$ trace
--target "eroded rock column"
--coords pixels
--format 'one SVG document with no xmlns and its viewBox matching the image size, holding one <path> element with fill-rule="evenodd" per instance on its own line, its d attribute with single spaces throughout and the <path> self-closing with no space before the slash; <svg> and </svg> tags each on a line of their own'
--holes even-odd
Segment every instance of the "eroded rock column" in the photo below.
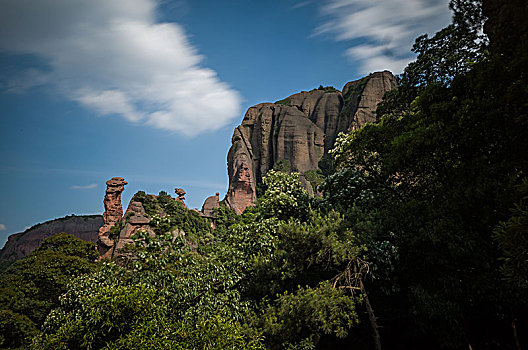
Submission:
<svg viewBox="0 0 528 350">
<path fill-rule="evenodd" d="M 106 182 L 107 188 L 103 203 L 104 203 L 105 210 L 103 217 L 104 225 L 99 229 L 98 242 L 98 248 L 101 258 L 110 258 L 112 249 L 115 243 L 113 239 L 109 237 L 111 229 L 119 222 L 123 219 L 123 211 L 121 201 L 121 195 L 124 190 L 124 186 L 128 183 L 121 177 L 114 177 Z"/>
</svg>

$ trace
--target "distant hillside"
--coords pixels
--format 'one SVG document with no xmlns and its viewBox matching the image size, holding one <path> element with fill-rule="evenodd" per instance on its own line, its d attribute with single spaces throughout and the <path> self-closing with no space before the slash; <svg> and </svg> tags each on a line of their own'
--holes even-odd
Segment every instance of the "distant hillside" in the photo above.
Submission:
<svg viewBox="0 0 528 350">
<path fill-rule="evenodd" d="M 98 237 L 98 230 L 103 224 L 103 220 L 102 215 L 72 215 L 37 224 L 23 232 L 10 235 L 4 247 L 0 252 L 0 259 L 7 260 L 13 260 L 22 258 L 26 256 L 32 251 L 38 247 L 43 239 L 50 237 L 55 234 L 63 232 L 73 235 L 83 240 L 88 241 L 96 242 Z"/>
</svg>

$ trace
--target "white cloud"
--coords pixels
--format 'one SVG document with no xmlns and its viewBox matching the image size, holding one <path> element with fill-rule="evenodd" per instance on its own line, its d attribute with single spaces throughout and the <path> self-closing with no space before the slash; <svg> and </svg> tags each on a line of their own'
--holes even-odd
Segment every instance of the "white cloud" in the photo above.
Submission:
<svg viewBox="0 0 528 350">
<path fill-rule="evenodd" d="M 78 91 L 78 95 L 75 99 L 82 104 L 86 106 L 94 109 L 101 114 L 121 114 L 126 119 L 132 122 L 137 122 L 141 120 L 143 116 L 139 113 L 136 110 L 133 102 L 128 95 L 121 91 L 117 90 L 96 91 L 86 89 Z"/>
<path fill-rule="evenodd" d="M 350 41 L 353 46 L 346 50 L 345 54 L 360 65 L 359 70 L 365 74 L 374 71 L 388 69 L 396 73 L 401 73 L 406 64 L 415 58 L 410 51 L 416 37 L 425 33 L 433 34 L 449 23 L 451 16 L 448 7 L 449 0 L 328 0 L 321 7 L 321 12 L 323 16 L 323 23 L 315 29 L 314 35 L 331 35 L 337 41 Z"/>
<path fill-rule="evenodd" d="M 5 225 L 4 224 L 0 224 L 0 231 L 3 231 L 7 229 Z"/>
<path fill-rule="evenodd" d="M 17 54 L 32 54 L 47 60 L 50 70 L 45 72 L 32 70 L 9 82 L 8 90 L 17 92 L 35 85 L 52 82 L 65 96 L 102 115 L 117 114 L 131 122 L 179 132 L 191 136 L 209 130 L 215 130 L 229 123 L 232 118 L 239 117 L 241 99 L 239 94 L 219 79 L 215 71 L 201 65 L 203 58 L 190 43 L 182 27 L 176 23 L 157 23 L 155 16 L 157 2 L 153 0 L 5 0 L 0 3 L 0 50 Z"/>
<path fill-rule="evenodd" d="M 93 189 L 97 187 L 97 184 L 91 184 L 87 185 L 74 185 L 69 188 L 75 190 Z"/>
<path fill-rule="evenodd" d="M 308 0 L 306 1 L 301 1 L 297 3 L 292 6 L 292 9 L 296 9 L 299 8 L 304 7 L 311 4 L 312 2 L 312 0 Z"/>
<path fill-rule="evenodd" d="M 6 90 L 7 92 L 20 94 L 25 92 L 28 89 L 32 87 L 42 85 L 49 82 L 49 77 L 47 74 L 40 71 L 36 69 L 30 68 L 10 78 L 7 82 L 2 84 L 2 88 Z"/>
<path fill-rule="evenodd" d="M 363 73 L 368 73 L 376 71 L 387 70 L 396 73 L 402 72 L 406 65 L 410 62 L 410 58 L 402 58 L 400 59 L 388 56 L 383 53 L 383 48 L 377 46 L 364 44 L 352 47 L 346 50 L 345 54 L 355 61 L 360 61 Z"/>
</svg>

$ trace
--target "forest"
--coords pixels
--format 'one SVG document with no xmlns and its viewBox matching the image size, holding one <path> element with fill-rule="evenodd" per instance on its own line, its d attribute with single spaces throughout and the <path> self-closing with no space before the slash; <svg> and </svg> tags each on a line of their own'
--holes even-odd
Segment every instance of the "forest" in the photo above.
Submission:
<svg viewBox="0 0 528 350">
<path fill-rule="evenodd" d="M 95 245 L 65 234 L 54 235 L 25 259 L 3 263 L 0 275 L 0 347 L 6 349 L 475 349 L 528 349 L 528 20 L 528 3 L 524 0 L 452 0 L 453 23 L 433 35 L 417 37 L 413 49 L 417 57 L 398 78 L 399 87 L 386 94 L 377 111 L 377 121 L 349 134 L 341 134 L 330 156 L 320 161 L 318 196 L 310 197 L 299 181 L 299 175 L 279 166 L 267 174 L 257 204 L 238 216 L 224 204 L 216 211 L 215 226 L 162 193 L 154 200 L 140 193 L 136 196 L 150 212 L 155 237 L 142 231 L 117 259 L 98 261 Z M 168 215 L 155 216 L 158 208 Z M 174 235 L 176 229 L 186 233 Z"/>
</svg>

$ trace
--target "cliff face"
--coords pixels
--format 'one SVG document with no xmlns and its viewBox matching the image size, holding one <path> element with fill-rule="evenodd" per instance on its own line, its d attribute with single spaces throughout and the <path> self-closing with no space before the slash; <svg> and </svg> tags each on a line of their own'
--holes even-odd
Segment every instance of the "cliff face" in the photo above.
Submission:
<svg viewBox="0 0 528 350">
<path fill-rule="evenodd" d="M 97 242 L 99 229 L 103 224 L 103 219 L 101 215 L 91 215 L 89 216 L 69 216 L 64 218 L 56 219 L 40 224 L 34 226 L 26 231 L 9 236 L 8 241 L 0 253 L 0 259 L 14 260 L 22 258 L 26 256 L 31 252 L 40 246 L 41 241 L 58 233 L 64 232 L 75 236 L 83 240 Z"/>
<path fill-rule="evenodd" d="M 256 200 L 256 188 L 268 171 L 279 161 L 286 161 L 292 171 L 301 173 L 301 181 L 306 189 L 311 193 L 314 191 L 302 174 L 307 171 L 317 169 L 319 160 L 333 147 L 338 133 L 358 129 L 367 122 L 375 121 L 375 111 L 384 94 L 397 86 L 394 76 L 388 71 L 374 73 L 359 80 L 347 83 L 342 92 L 329 88 L 298 93 L 275 103 L 264 103 L 248 108 L 241 125 L 236 128 L 233 134 L 231 147 L 228 154 L 229 189 L 226 195 L 227 203 L 239 214 L 248 206 L 253 205 Z"/>
</svg>

